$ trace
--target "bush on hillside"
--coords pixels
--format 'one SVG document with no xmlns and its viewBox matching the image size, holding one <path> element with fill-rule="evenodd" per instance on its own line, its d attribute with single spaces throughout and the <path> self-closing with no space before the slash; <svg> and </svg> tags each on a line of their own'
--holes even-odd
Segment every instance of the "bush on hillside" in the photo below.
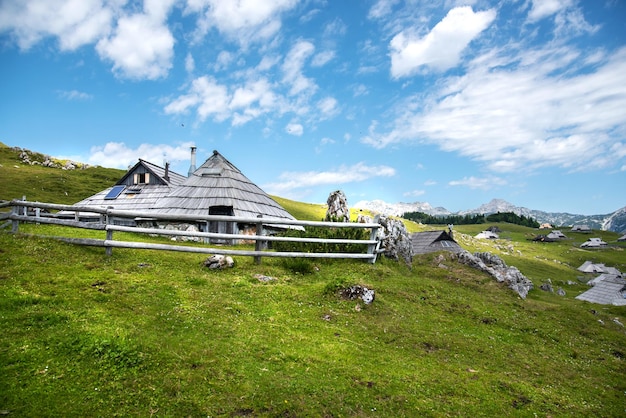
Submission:
<svg viewBox="0 0 626 418">
<path fill-rule="evenodd" d="M 305 231 L 293 230 L 287 230 L 278 236 L 287 237 L 334 239 L 367 240 L 371 231 L 361 228 L 338 228 L 316 227 L 307 227 Z M 280 242 L 273 242 L 273 248 L 281 252 L 287 251 L 317 253 L 367 253 L 367 246 L 363 244 L 343 244 L 321 243 Z"/>
</svg>

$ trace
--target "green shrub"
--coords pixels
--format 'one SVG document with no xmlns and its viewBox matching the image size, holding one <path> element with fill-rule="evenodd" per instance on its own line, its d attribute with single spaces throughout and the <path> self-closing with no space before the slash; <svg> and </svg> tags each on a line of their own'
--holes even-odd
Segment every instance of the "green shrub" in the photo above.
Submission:
<svg viewBox="0 0 626 418">
<path fill-rule="evenodd" d="M 307 227 L 305 231 L 289 230 L 284 232 L 279 236 L 288 237 L 333 239 L 368 240 L 370 231 L 362 228 L 337 228 L 315 227 Z M 312 243 L 288 242 L 275 242 L 273 246 L 277 251 L 283 252 L 287 251 L 317 253 L 367 253 L 367 246 L 363 244 L 354 244 Z"/>
</svg>

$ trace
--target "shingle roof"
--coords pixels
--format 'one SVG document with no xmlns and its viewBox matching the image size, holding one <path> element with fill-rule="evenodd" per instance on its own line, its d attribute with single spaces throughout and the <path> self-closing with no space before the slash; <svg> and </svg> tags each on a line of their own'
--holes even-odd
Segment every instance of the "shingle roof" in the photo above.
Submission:
<svg viewBox="0 0 626 418">
<path fill-rule="evenodd" d="M 459 252 L 463 250 L 456 241 L 445 231 L 430 231 L 414 233 L 410 236 L 414 254 L 424 254 L 444 250 L 454 252 Z"/>
<path fill-rule="evenodd" d="M 264 218 L 277 219 L 294 219 L 290 214 L 260 188 L 241 173 L 239 169 L 232 164 L 217 151 L 213 151 L 213 155 L 206 160 L 196 171 L 182 183 L 175 188 L 165 197 L 159 201 L 156 210 L 165 213 L 209 215 L 209 207 L 221 206 L 233 208 L 233 216 L 254 218 L 261 214 Z"/>
<path fill-rule="evenodd" d="M 610 276 L 597 283 L 590 289 L 575 298 L 593 303 L 603 304 L 622 305 L 626 306 L 626 299 L 625 295 L 626 289 L 626 280 L 617 276 Z"/>
<path fill-rule="evenodd" d="M 602 273 L 607 272 L 607 270 L 606 266 L 602 263 L 594 263 L 588 260 L 587 260 L 579 267 L 578 268 L 579 271 L 587 273 Z"/>
<path fill-rule="evenodd" d="M 168 169 L 168 175 L 166 180 L 165 175 L 165 169 L 149 162 L 140 159 L 138 163 L 134 166 L 113 186 L 106 189 L 75 204 L 77 206 L 88 206 L 102 208 L 114 207 L 115 209 L 137 211 L 149 210 L 155 207 L 158 201 L 169 194 L 173 188 L 184 181 L 187 178 Z M 124 184 L 127 178 L 135 172 L 139 167 L 143 167 L 154 175 L 156 180 L 155 184 L 146 184 L 127 186 L 115 199 L 106 199 L 107 194 L 117 185 Z"/>
</svg>

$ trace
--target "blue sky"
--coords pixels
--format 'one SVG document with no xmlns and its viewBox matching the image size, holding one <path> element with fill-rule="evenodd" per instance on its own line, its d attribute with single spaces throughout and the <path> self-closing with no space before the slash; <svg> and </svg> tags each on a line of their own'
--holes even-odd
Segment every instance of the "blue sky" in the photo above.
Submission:
<svg viewBox="0 0 626 418">
<path fill-rule="evenodd" d="M 189 146 L 198 146 L 198 165 L 216 149 L 268 193 L 305 202 L 324 203 L 332 190 L 343 189 L 351 206 L 362 200 L 380 199 L 390 203 L 422 201 L 454 211 L 475 208 L 495 197 L 532 209 L 587 214 L 608 214 L 626 205 L 626 3 L 620 0 L 508 0 L 498 1 L 352 0 L 338 1 L 304 0 L 144 0 L 2 0 L 0 12 L 0 142 L 101 166 L 125 168 L 143 158 L 160 165 L 169 160 L 175 170 L 185 175 L 189 166 Z"/>
</svg>

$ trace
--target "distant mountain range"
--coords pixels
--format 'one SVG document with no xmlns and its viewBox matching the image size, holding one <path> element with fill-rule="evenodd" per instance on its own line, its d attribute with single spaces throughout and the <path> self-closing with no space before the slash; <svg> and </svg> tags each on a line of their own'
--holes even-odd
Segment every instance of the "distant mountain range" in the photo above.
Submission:
<svg viewBox="0 0 626 418">
<path fill-rule="evenodd" d="M 479 208 L 455 212 L 451 212 L 442 207 L 434 207 L 425 202 L 399 203 L 392 204 L 379 200 L 357 202 L 353 207 L 357 209 L 364 209 L 391 216 L 400 216 L 407 212 L 420 212 L 435 216 L 486 214 L 486 215 L 499 212 L 512 212 L 521 216 L 531 217 L 541 223 L 549 223 L 555 227 L 570 227 L 574 225 L 586 225 L 593 229 L 606 230 L 621 233 L 626 231 L 626 206 L 610 214 L 588 216 L 584 215 L 565 213 L 555 213 L 536 210 L 516 206 L 502 199 L 492 199 L 489 203 L 483 204 Z"/>
</svg>

